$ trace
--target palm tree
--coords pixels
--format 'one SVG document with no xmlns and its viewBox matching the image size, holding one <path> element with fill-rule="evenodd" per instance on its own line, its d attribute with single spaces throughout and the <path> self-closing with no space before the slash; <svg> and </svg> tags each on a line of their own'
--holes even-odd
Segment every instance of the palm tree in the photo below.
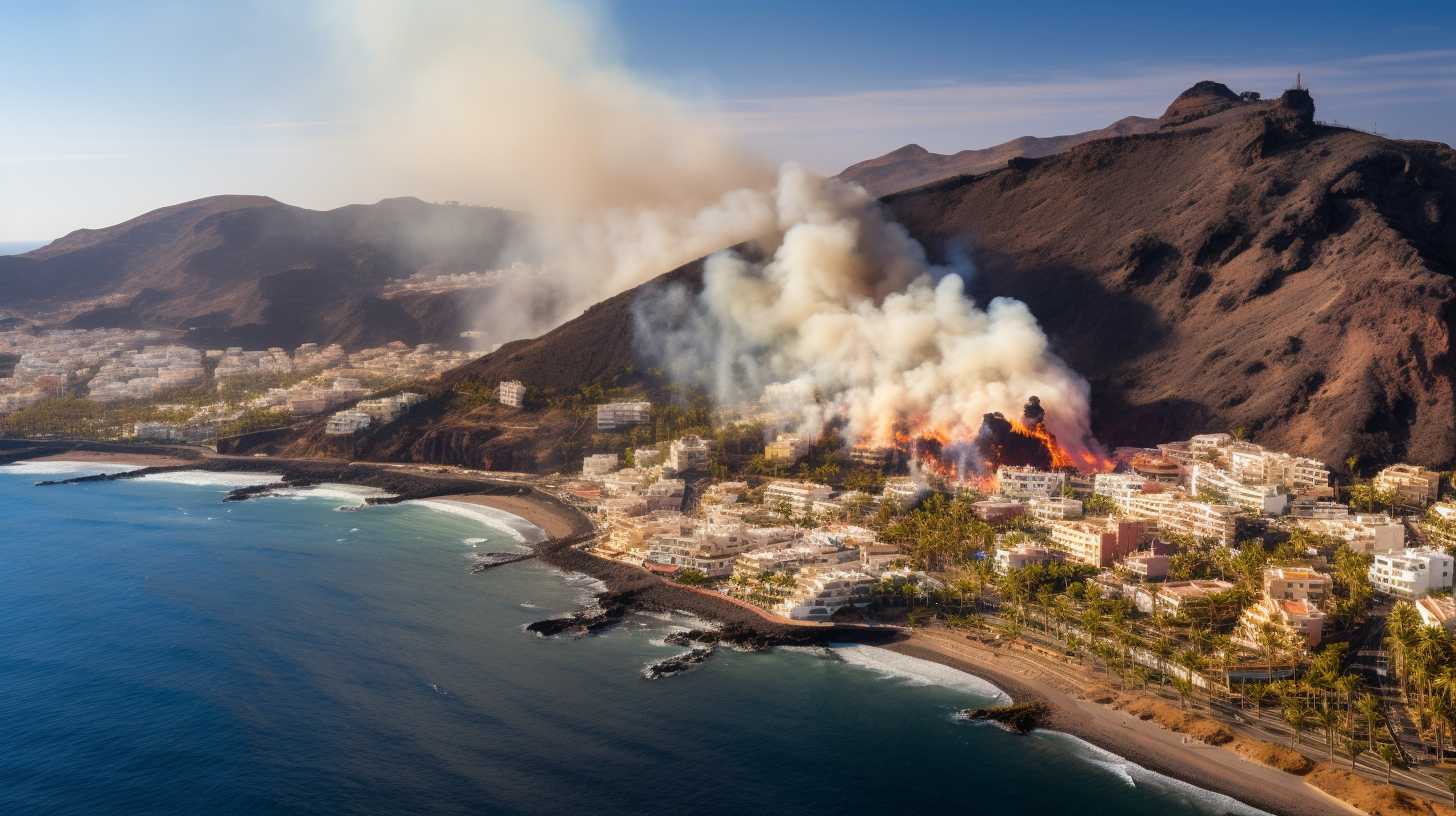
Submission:
<svg viewBox="0 0 1456 816">
<path fill-rule="evenodd" d="M 1292 746 L 1297 747 L 1300 743 L 1302 732 L 1309 722 L 1309 715 L 1307 710 L 1299 705 L 1293 704 L 1287 706 L 1283 712 L 1283 717 L 1292 729 Z"/>
<path fill-rule="evenodd" d="M 1381 715 L 1381 706 L 1379 701 L 1373 694 L 1367 693 L 1362 695 L 1356 705 L 1365 723 L 1369 750 L 1375 751 L 1377 730 Z"/>
<path fill-rule="evenodd" d="M 1398 757 L 1398 753 L 1394 745 L 1390 743 L 1382 742 L 1377 747 L 1377 753 L 1386 764 L 1386 783 L 1390 784 L 1393 771 L 1393 766 Z"/>
<path fill-rule="evenodd" d="M 1336 734 L 1342 719 L 1337 711 L 1326 706 L 1317 713 L 1316 718 L 1319 724 L 1325 729 L 1328 752 L 1328 761 L 1333 762 L 1334 758 L 1336 739 Z"/>
<path fill-rule="evenodd" d="M 1350 756 L 1351 768 L 1352 771 L 1356 770 L 1358 757 L 1363 751 L 1363 743 L 1352 731 L 1345 734 L 1343 741 L 1344 746 Z"/>
</svg>

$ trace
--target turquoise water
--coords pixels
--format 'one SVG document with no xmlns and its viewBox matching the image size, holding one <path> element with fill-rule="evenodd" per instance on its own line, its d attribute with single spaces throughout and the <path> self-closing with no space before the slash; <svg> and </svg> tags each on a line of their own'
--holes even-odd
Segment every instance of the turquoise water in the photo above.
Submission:
<svg viewBox="0 0 1456 816">
<path fill-rule="evenodd" d="M 335 512 L 358 497 L 336 492 L 223 504 L 227 485 L 130 481 L 38 488 L 36 466 L 0 470 L 0 813 L 13 814 L 789 813 L 870 812 L 1198 814 L 1249 811 L 1228 800 L 1149 773 L 1068 737 L 1047 733 L 1021 738 L 952 716 L 961 707 L 992 701 L 997 692 L 972 677 L 874 649 L 719 654 L 695 670 L 656 682 L 641 679 L 643 665 L 678 652 L 660 638 L 687 619 L 638 615 L 601 637 L 545 640 L 522 632 L 524 623 L 575 609 L 591 595 L 592 582 L 528 562 L 472 576 L 471 554 L 520 546 L 518 532 L 415 504 Z"/>
</svg>

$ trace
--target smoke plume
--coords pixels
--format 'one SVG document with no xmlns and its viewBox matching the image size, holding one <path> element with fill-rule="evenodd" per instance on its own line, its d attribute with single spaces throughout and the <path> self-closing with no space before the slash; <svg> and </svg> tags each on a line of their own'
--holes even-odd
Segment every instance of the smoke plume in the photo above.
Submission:
<svg viewBox="0 0 1456 816">
<path fill-rule="evenodd" d="M 1075 452 L 1090 445 L 1087 384 L 1051 351 L 1047 338 L 1023 302 L 997 297 L 983 308 L 966 296 L 964 282 L 970 269 L 932 266 L 920 246 L 859 188 L 788 167 L 781 175 L 772 200 L 779 233 L 759 261 L 734 250 L 717 253 L 706 261 L 700 294 L 675 285 L 645 294 L 636 305 L 637 335 L 644 349 L 679 379 L 705 386 L 726 404 L 758 399 L 802 432 L 815 436 L 832 418 L 843 418 L 847 438 L 878 444 L 894 443 L 898 432 L 974 442 L 987 413 L 1016 416 L 1029 395 L 1037 394 L 1054 408 L 1048 412 L 1039 401 L 1025 406 L 1025 413 Z"/>
<path fill-rule="evenodd" d="M 681 382 L 705 385 L 725 404 L 760 399 L 809 434 L 842 420 L 851 439 L 887 443 L 899 428 L 972 443 L 984 414 L 1013 415 L 1030 393 L 1047 400 L 1046 429 L 1074 447 L 1087 437 L 1087 385 L 1049 350 L 1047 339 L 1024 304 L 999 298 L 981 308 L 963 291 L 967 269 L 932 266 L 921 248 L 860 189 L 788 166 L 778 173 L 732 140 L 708 107 L 656 89 L 624 68 L 614 53 L 610 32 L 588 6 L 540 0 L 411 4 L 377 1 L 334 5 L 328 19 L 361 97 L 369 161 L 375 175 L 434 198 L 501 204 L 524 211 L 530 228 L 503 254 L 504 264 L 520 261 L 535 272 L 505 276 L 478 328 L 497 341 L 543 332 L 592 304 L 709 253 L 702 291 L 661 288 L 637 303 L 638 339 Z"/>
</svg>

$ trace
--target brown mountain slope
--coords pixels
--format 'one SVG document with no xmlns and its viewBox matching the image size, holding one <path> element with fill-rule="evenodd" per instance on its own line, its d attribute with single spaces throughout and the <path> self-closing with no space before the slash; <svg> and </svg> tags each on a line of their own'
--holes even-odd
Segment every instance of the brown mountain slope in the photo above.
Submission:
<svg viewBox="0 0 1456 816">
<path fill-rule="evenodd" d="M 381 296 L 382 286 L 422 270 L 467 271 L 492 266 L 516 218 L 500 210 L 428 204 L 415 199 L 393 199 L 319 213 L 258 196 L 217 196 L 164 208 L 106 229 L 77 231 L 26 255 L 0 257 L 0 312 L 81 328 L 114 326 L 190 329 L 199 343 L 285 346 L 308 341 L 371 344 L 390 340 L 450 342 L 468 327 L 472 297 Z"/>
<path fill-rule="evenodd" d="M 1441 144 L 1397 141 L 1314 123 L 1312 100 L 1302 91 L 1278 101 L 1190 107 L 1191 120 L 1150 134 L 1090 142 L 1067 152 L 972 178 L 961 178 L 887 198 L 887 208 L 937 256 L 969 247 L 978 267 L 970 283 L 980 300 L 1007 294 L 1028 302 L 1060 353 L 1094 385 L 1094 430 L 1107 445 L 1148 444 L 1203 431 L 1244 427 L 1255 441 L 1319 457 L 1336 466 L 1356 454 L 1365 468 L 1401 459 L 1435 465 L 1456 464 L 1452 346 L 1456 323 L 1456 152 Z M 631 313 L 636 291 L 613 297 L 543 337 L 517 342 L 451 373 L 430 408 L 406 427 L 370 438 L 358 454 L 431 461 L 487 461 L 541 469 L 575 465 L 564 452 L 590 435 L 547 412 L 518 412 L 459 397 L 509 377 L 566 393 L 590 382 L 651 390 L 659 386 L 633 354 Z M 693 282 L 701 266 L 692 263 L 669 276 Z"/>
<path fill-rule="evenodd" d="M 876 196 L 883 196 L 957 176 L 979 174 L 1004 167 L 1010 159 L 1021 157 L 1037 158 L 1058 153 L 1089 141 L 1150 132 L 1157 129 L 1160 120 L 1141 117 L 1129 116 L 1103 128 L 1074 134 L 1048 137 L 1024 136 L 989 148 L 963 150 L 953 154 L 935 154 L 916 144 L 910 144 L 882 156 L 860 162 L 842 171 L 839 177 L 859 184 Z"/>
<path fill-rule="evenodd" d="M 1339 462 L 1353 454 L 1367 465 L 1399 459 L 1443 465 L 1456 461 L 1452 345 L 1456 322 L 1456 153 L 1442 144 L 1397 141 L 1315 123 L 1309 94 L 1291 90 L 1281 101 L 1204 106 L 1190 122 L 1151 135 L 1089 143 L 1062 154 L 977 178 L 959 179 L 889 198 L 890 211 L 936 253 L 958 244 L 971 246 L 978 268 L 973 287 L 981 297 L 1004 293 L 1027 301 L 1068 361 L 1094 386 L 1094 426 L 1108 443 L 1146 443 L 1204 429 L 1246 428 L 1257 441 Z"/>
</svg>

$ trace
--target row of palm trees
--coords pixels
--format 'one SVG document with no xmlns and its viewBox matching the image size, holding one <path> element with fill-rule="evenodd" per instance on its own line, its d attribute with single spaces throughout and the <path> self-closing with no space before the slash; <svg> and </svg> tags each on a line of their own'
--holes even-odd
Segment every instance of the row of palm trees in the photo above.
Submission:
<svg viewBox="0 0 1456 816">
<path fill-rule="evenodd" d="M 1390 655 L 1402 697 L 1409 708 L 1416 716 L 1418 728 L 1423 732 L 1432 732 L 1436 743 L 1438 756 L 1444 759 L 1446 742 L 1451 734 L 1456 734 L 1456 650 L 1451 635 L 1441 627 L 1423 625 L 1419 615 L 1411 603 L 1402 600 L 1394 606 L 1387 619 L 1385 645 Z"/>
</svg>

